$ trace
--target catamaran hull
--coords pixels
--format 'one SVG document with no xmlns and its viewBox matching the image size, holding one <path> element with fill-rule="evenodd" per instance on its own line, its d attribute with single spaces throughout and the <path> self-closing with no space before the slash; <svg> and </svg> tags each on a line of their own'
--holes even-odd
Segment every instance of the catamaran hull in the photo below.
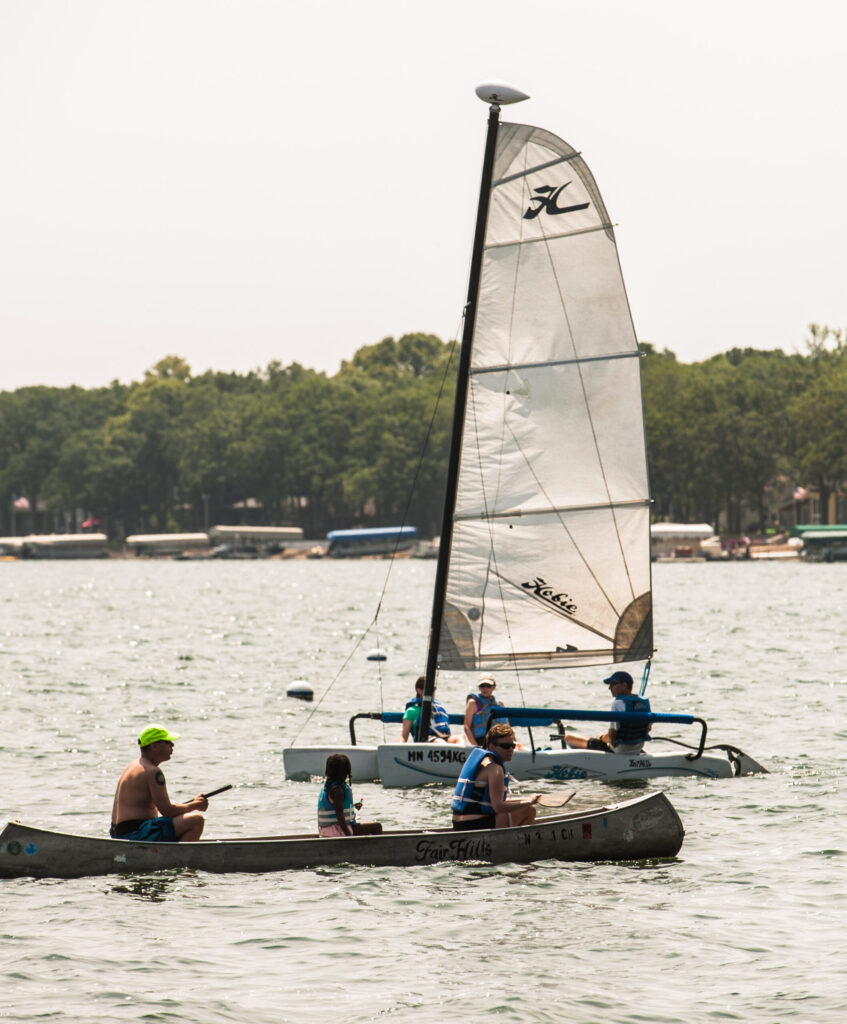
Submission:
<svg viewBox="0 0 847 1024">
<path fill-rule="evenodd" d="M 321 777 L 325 775 L 326 760 L 331 755 L 337 753 L 347 754 L 351 761 L 353 781 L 372 781 L 378 779 L 379 773 L 376 746 L 312 746 L 287 748 L 283 752 L 283 765 L 286 779 L 296 781 L 306 781 L 316 776 Z"/>
<path fill-rule="evenodd" d="M 411 866 L 445 862 L 524 863 L 550 859 L 565 861 L 617 861 L 675 857 L 681 846 L 685 832 L 676 812 L 664 793 L 654 793 L 621 804 L 540 818 L 533 825 L 517 828 L 467 832 L 449 830 L 389 832 L 379 835 L 327 840 L 313 835 L 164 844 L 144 843 L 59 833 L 10 822 L 0 835 L 0 878 L 27 876 L 61 878 L 188 869 L 222 873 L 238 872 L 259 873 L 342 864 L 377 866 Z"/>
<path fill-rule="evenodd" d="M 733 777 L 733 766 L 726 757 L 705 755 L 691 761 L 682 753 L 625 755 L 596 751 L 568 749 L 531 752 L 516 750 L 509 764 L 509 772 L 517 781 L 614 781 L 681 776 L 691 776 L 715 779 Z M 385 787 L 406 787 L 438 782 L 454 784 L 470 748 L 445 749 L 438 745 L 414 745 L 419 749 L 407 749 L 405 744 L 377 746 L 379 777 Z"/>
<path fill-rule="evenodd" d="M 595 751 L 568 749 L 531 752 L 516 750 L 509 766 L 510 775 L 519 780 L 572 782 L 582 780 L 614 781 L 668 777 L 695 777 L 715 779 L 765 772 L 763 767 L 739 750 L 720 755 L 707 754 L 691 759 L 684 753 L 624 755 Z M 454 784 L 471 748 L 448 744 L 386 744 L 377 746 L 323 747 L 290 748 L 284 751 L 283 759 L 286 778 L 302 781 L 315 776 L 323 776 L 326 758 L 329 753 L 340 752 L 352 757 L 354 781 L 381 781 L 385 787 L 412 787 L 432 783 Z"/>
</svg>

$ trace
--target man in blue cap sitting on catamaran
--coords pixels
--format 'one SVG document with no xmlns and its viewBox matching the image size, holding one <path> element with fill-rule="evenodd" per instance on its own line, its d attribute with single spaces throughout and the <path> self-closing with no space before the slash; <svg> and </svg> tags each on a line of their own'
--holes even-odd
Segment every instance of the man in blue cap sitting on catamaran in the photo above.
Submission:
<svg viewBox="0 0 847 1024">
<path fill-rule="evenodd" d="M 565 741 L 568 746 L 575 748 L 600 750 L 628 755 L 642 753 L 644 743 L 649 737 L 649 723 L 621 721 L 623 722 L 611 722 L 607 732 L 596 737 L 587 738 L 576 734 L 565 734 Z M 613 697 L 611 712 L 643 712 L 650 713 L 651 709 L 649 699 L 632 693 L 633 683 L 632 677 L 628 672 L 619 670 L 603 681 L 608 686 Z"/>
<path fill-rule="evenodd" d="M 198 841 L 204 828 L 204 817 L 202 813 L 208 806 L 208 799 L 201 794 L 185 804 L 173 804 L 169 798 L 164 775 L 159 765 L 170 758 L 178 735 L 158 725 L 150 725 L 139 734 L 140 757 L 127 766 L 119 780 L 114 798 L 110 831 L 111 838 L 150 842 Z"/>
</svg>

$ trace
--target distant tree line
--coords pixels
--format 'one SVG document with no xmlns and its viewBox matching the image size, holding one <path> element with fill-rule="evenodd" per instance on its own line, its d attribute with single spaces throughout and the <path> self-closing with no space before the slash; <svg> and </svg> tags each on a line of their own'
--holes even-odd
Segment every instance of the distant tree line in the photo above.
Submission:
<svg viewBox="0 0 847 1024">
<path fill-rule="evenodd" d="M 842 493 L 847 482 L 847 338 L 844 331 L 811 324 L 805 352 L 788 355 L 781 350 L 734 349 L 699 363 L 680 364 L 670 351 L 658 352 L 644 343 L 643 379 L 647 441 L 655 519 L 717 523 L 720 517 L 727 531 L 738 533 L 754 527 L 763 528 L 769 520 L 777 494 L 796 483 L 819 493 L 822 519 L 825 523 L 830 495 Z M 753 511 L 752 523 L 741 518 Z"/>
<path fill-rule="evenodd" d="M 362 348 L 331 377 L 295 363 L 244 374 L 209 372 L 194 377 L 185 361 L 174 355 L 161 360 L 138 382 L 95 389 L 28 387 L 0 394 L 0 533 L 79 529 L 84 518 L 98 518 L 113 538 L 135 533 L 203 529 L 214 523 L 256 522 L 302 526 L 307 537 L 322 537 L 328 529 L 362 525 L 414 524 L 425 534 L 439 533 L 457 359 L 449 345 L 429 334 L 410 334 Z M 842 331 L 812 325 L 804 354 L 738 348 L 700 363 L 680 364 L 673 353 L 642 345 L 646 427 L 655 517 L 716 522 L 721 512 L 730 530 L 744 530 L 743 510 L 755 509 L 764 524 L 775 480 L 787 478 L 817 488 L 823 501 L 847 482 L 847 342 Z"/>
<path fill-rule="evenodd" d="M 322 537 L 328 529 L 365 524 L 398 524 L 403 517 L 425 533 L 439 530 L 454 388 L 449 346 L 431 335 L 414 334 L 364 347 L 332 377 L 296 364 L 271 363 L 264 371 L 245 374 L 210 372 L 194 377 L 185 361 L 173 355 L 161 360 L 137 383 L 95 389 L 28 387 L 0 394 L 0 532 L 22 532 L 36 522 L 40 530 L 74 531 L 90 516 L 101 520 L 112 538 L 134 533 L 203 530 L 207 525 L 248 522 L 302 526 L 307 537 Z M 32 512 L 14 511 L 14 500 L 25 496 Z M 424 445 L 437 404 L 428 445 Z M 443 383 L 446 394 L 436 401 Z"/>
</svg>

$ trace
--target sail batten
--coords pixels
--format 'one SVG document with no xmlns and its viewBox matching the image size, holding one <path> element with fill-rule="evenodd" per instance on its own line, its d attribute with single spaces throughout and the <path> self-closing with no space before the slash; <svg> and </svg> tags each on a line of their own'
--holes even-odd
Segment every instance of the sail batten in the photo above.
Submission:
<svg viewBox="0 0 847 1024">
<path fill-rule="evenodd" d="M 640 376 L 640 355 L 620 270 L 612 226 L 590 171 L 576 150 L 550 133 L 527 125 L 504 124 L 498 134 L 467 382 L 468 389 L 445 588 L 444 623 L 438 654 L 441 669 L 547 668 L 643 659 L 652 655 L 651 585 L 649 555 L 649 495 Z"/>
<path fill-rule="evenodd" d="M 622 352 L 599 356 L 595 355 L 577 356 L 567 359 L 555 360 L 533 363 L 515 363 L 473 367 L 470 371 L 471 376 L 487 373 L 510 371 L 518 372 L 522 370 L 546 368 L 592 362 L 600 360 L 640 358 L 640 353 L 631 351 Z"/>
<path fill-rule="evenodd" d="M 604 222 L 591 227 L 551 234 L 532 239 L 521 239 L 517 238 L 504 240 L 486 245 L 486 250 L 498 248 L 506 248 L 512 246 L 535 244 L 547 242 L 582 234 L 588 234 L 597 231 L 607 231 L 612 230 L 613 226 L 610 222 Z"/>
<path fill-rule="evenodd" d="M 578 158 L 580 154 L 574 151 L 569 154 L 558 157 L 539 165 L 522 170 L 496 180 L 492 183 L 492 187 L 498 187 L 512 181 L 529 175 Z"/>
<path fill-rule="evenodd" d="M 491 519 L 517 517 L 525 517 L 581 511 L 600 509 L 648 507 L 652 504 L 651 499 L 635 499 L 630 501 L 608 502 L 590 505 L 553 507 L 549 506 L 530 508 L 516 508 L 499 511 L 480 509 L 473 511 L 467 511 L 454 517 L 454 521 L 476 519 L 481 521 Z"/>
</svg>

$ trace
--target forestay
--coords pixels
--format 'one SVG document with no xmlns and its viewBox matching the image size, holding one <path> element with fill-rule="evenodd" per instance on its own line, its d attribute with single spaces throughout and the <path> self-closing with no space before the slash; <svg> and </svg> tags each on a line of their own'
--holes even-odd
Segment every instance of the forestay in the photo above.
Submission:
<svg viewBox="0 0 847 1024">
<path fill-rule="evenodd" d="M 441 669 L 540 668 L 644 659 L 652 654 L 649 542 L 649 496 L 638 349 L 609 218 L 588 166 L 570 146 L 545 130 L 504 123 L 499 128 L 474 336 L 439 663 Z"/>
</svg>

